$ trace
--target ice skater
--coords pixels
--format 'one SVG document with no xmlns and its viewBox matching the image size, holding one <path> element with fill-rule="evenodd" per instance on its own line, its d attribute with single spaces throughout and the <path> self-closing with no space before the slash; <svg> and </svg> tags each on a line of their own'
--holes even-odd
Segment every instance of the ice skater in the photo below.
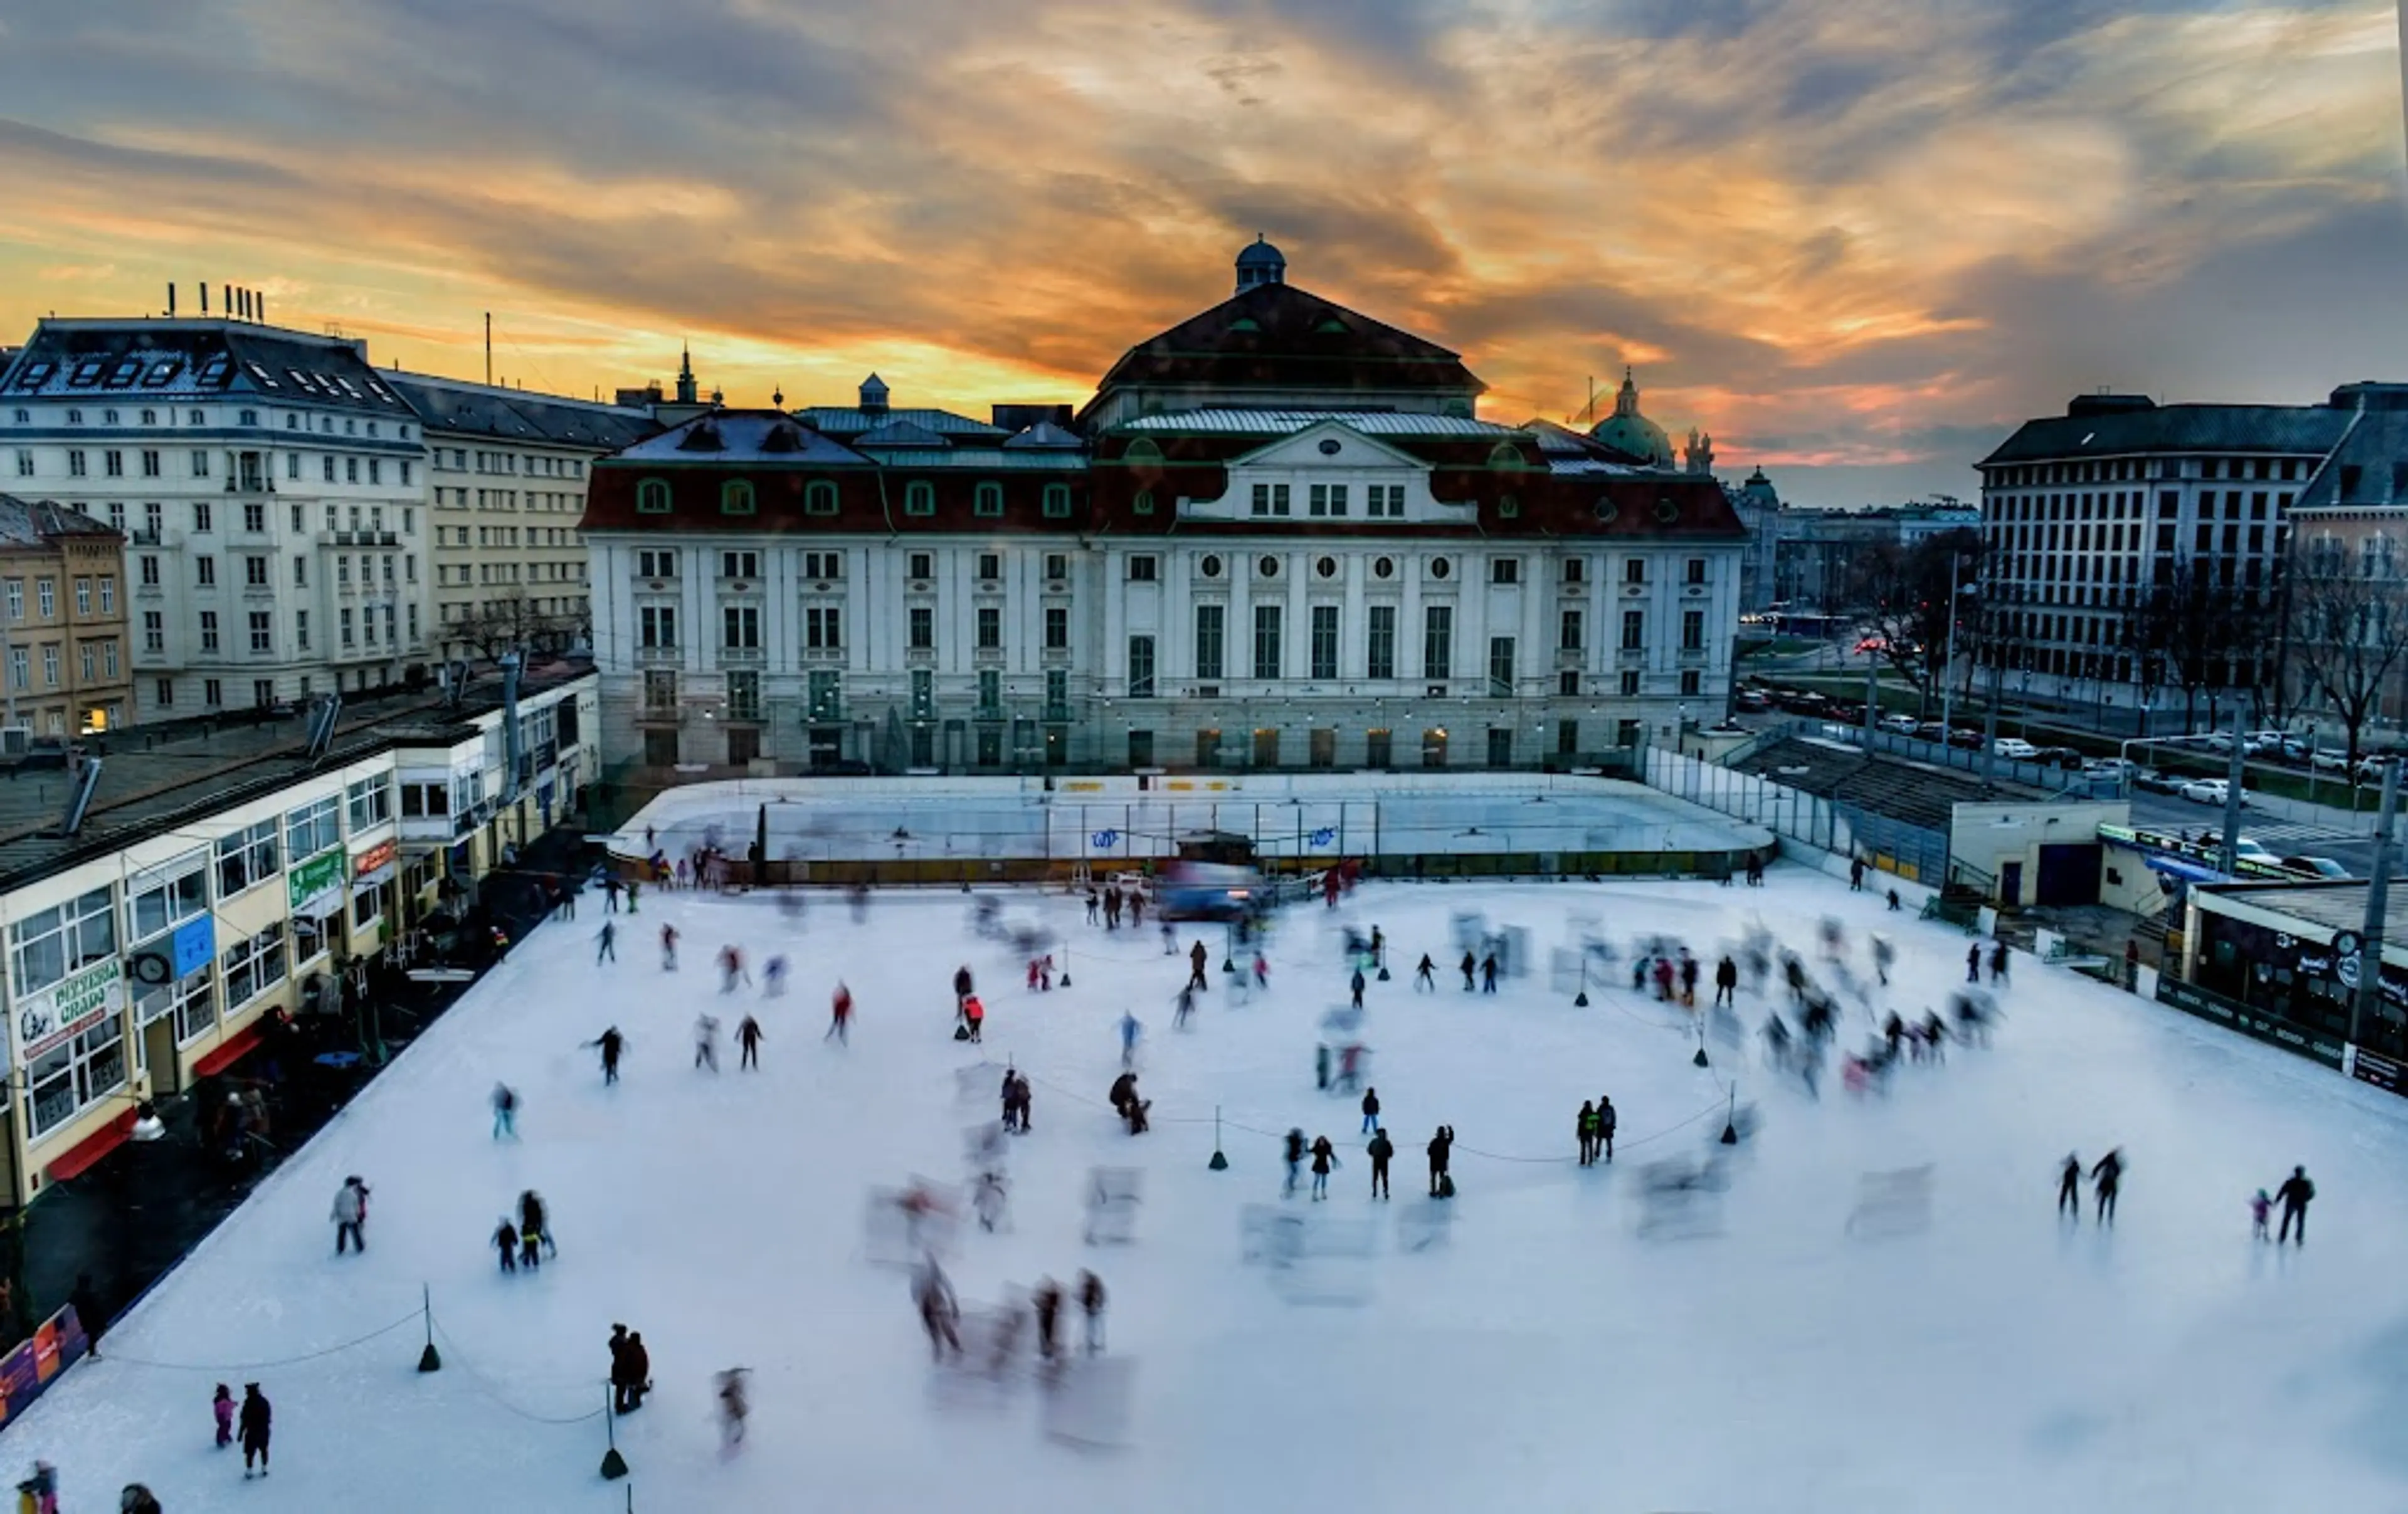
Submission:
<svg viewBox="0 0 2408 1514">
<path fill-rule="evenodd" d="M 369 1190 L 356 1175 L 346 1178 L 332 1205 L 331 1218 L 337 1227 L 337 1255 L 345 1254 L 347 1247 L 365 1254 L 364 1228 Z"/>
<path fill-rule="evenodd" d="M 1192 987 L 1183 986 L 1176 997 L 1174 1014 L 1174 1030 L 1186 1030 L 1195 1008 L 1195 994 Z"/>
<path fill-rule="evenodd" d="M 731 1452 L 743 1443 L 748 1412 L 747 1387 L 750 1368 L 735 1367 L 720 1372 L 715 1378 L 721 1427 L 723 1452 Z"/>
<path fill-rule="evenodd" d="M 1312 1201 L 1318 1202 L 1326 1199 L 1329 1174 L 1339 1164 L 1331 1143 L 1326 1136 L 1315 1137 L 1311 1149 L 1312 1180 L 1311 1196 Z"/>
<path fill-rule="evenodd" d="M 2297 1245 L 2304 1247 L 2306 1211 L 2315 1191 L 2313 1182 L 2306 1178 L 2303 1165 L 2295 1165 L 2292 1175 L 2278 1188 L 2277 1194 L 2282 1206 L 2282 1215 L 2277 1240 L 2278 1245 L 2291 1238 L 2295 1221 L 2297 1225 Z"/>
<path fill-rule="evenodd" d="M 2005 987 L 2009 981 L 2012 950 L 2008 944 L 2003 941 L 1994 943 L 1989 958 L 1989 968 L 1992 985 Z"/>
<path fill-rule="evenodd" d="M 215 1430 L 215 1445 L 222 1450 L 233 1443 L 236 1405 L 230 1389 L 224 1382 L 215 1386 L 212 1408 Z"/>
<path fill-rule="evenodd" d="M 1251 964 L 1254 986 L 1257 991 L 1268 991 L 1268 964 L 1266 955 L 1258 948 L 1254 954 Z"/>
<path fill-rule="evenodd" d="M 1049 1364 L 1055 1360 L 1059 1351 L 1059 1324 L 1064 1297 L 1060 1285 L 1049 1276 L 1041 1278 L 1032 1294 L 1031 1303 L 1037 1324 L 1039 1351 L 1041 1360 Z"/>
<path fill-rule="evenodd" d="M 120 1514 L 163 1514 L 163 1507 L 153 1493 L 144 1484 L 131 1483 L 122 1488 L 121 1494 Z"/>
<path fill-rule="evenodd" d="M 931 1345 L 932 1360 L 941 1364 L 947 1351 L 959 1358 L 962 1350 L 957 1326 L 959 1307 L 950 1284 L 932 1254 L 924 1256 L 913 1280 L 913 1298 Z"/>
<path fill-rule="evenodd" d="M 1492 951 L 1483 959 L 1480 964 L 1482 982 L 1481 992 L 1484 994 L 1495 994 L 1498 963 L 1497 955 Z"/>
<path fill-rule="evenodd" d="M 716 1049 L 716 1038 L 720 1023 L 716 1018 L 706 1013 L 698 1016 L 694 1027 L 695 1045 L 694 1067 L 707 1067 L 716 1075 L 719 1069 Z"/>
<path fill-rule="evenodd" d="M 789 970 L 787 959 L 782 955 L 773 955 L 765 963 L 763 982 L 764 997 L 780 997 L 783 995 Z"/>
<path fill-rule="evenodd" d="M 1300 1128 L 1292 1128 L 1283 1139 L 1283 1161 L 1286 1174 L 1283 1191 L 1283 1197 L 1292 1197 L 1297 1187 L 1301 1167 L 1307 1149 L 1306 1137 Z"/>
<path fill-rule="evenodd" d="M 615 963 L 615 945 L 616 928 L 614 922 L 606 920 L 596 936 L 597 943 L 596 966 L 606 960 Z"/>
<path fill-rule="evenodd" d="M 974 984 L 970 970 L 967 964 L 958 967 L 952 981 L 956 997 L 957 1020 L 964 1016 L 967 1003 L 973 992 Z"/>
<path fill-rule="evenodd" d="M 1416 993 L 1435 991 L 1434 978 L 1435 966 L 1432 957 L 1426 951 L 1420 958 L 1415 969 L 1414 989 Z"/>
<path fill-rule="evenodd" d="M 1429 1196 L 1434 1198 L 1453 1196 L 1454 1187 L 1448 1170 L 1454 1134 L 1449 1126 L 1440 1125 L 1426 1149 L 1429 1172 Z"/>
<path fill-rule="evenodd" d="M 1738 965 L 1732 957 L 1727 954 L 1720 959 L 1715 971 L 1715 993 L 1713 1003 L 1715 1007 L 1730 1006 L 1735 1007 L 1735 993 L 1739 979 Z"/>
<path fill-rule="evenodd" d="M 1473 992 L 1476 986 L 1475 978 L 1478 963 L 1472 951 L 1466 950 L 1458 964 L 1463 979 L 1463 992 L 1469 993 Z"/>
<path fill-rule="evenodd" d="M 672 924 L 665 922 L 661 928 L 659 936 L 661 950 L 663 971 L 677 971 L 677 947 L 679 933 Z"/>
<path fill-rule="evenodd" d="M 963 1024 L 961 1029 L 968 1032 L 964 1036 L 957 1031 L 957 1036 L 973 1044 L 982 1044 L 983 1021 L 985 1017 L 982 1002 L 974 993 L 965 999 L 962 1007 Z"/>
<path fill-rule="evenodd" d="M 2113 1149 L 2090 1170 L 2095 1188 L 2098 1224 L 2110 1226 L 2113 1222 L 2124 1164 L 2119 1149 Z"/>
<path fill-rule="evenodd" d="M 606 913 L 614 914 L 618 912 L 622 885 L 616 875 L 605 877 L 603 884 L 606 899 Z"/>
<path fill-rule="evenodd" d="M 1125 1011 L 1119 1023 L 1122 1064 L 1125 1072 L 1134 1067 L 1136 1047 L 1143 1027 L 1131 1011 Z"/>
<path fill-rule="evenodd" d="M 980 1175 L 973 1192 L 973 1209 L 982 1229 L 989 1233 L 995 1233 L 1005 1219 L 1008 1195 L 1005 1177 L 999 1172 L 989 1170 Z"/>
<path fill-rule="evenodd" d="M 539 1242 L 543 1254 L 556 1257 L 558 1250 L 548 1220 L 547 1207 L 539 1194 L 533 1190 L 522 1191 L 518 1202 L 518 1223 L 523 1240 L 532 1246 Z"/>
<path fill-rule="evenodd" d="M 1979 984 L 1982 960 L 1982 948 L 1978 941 L 1969 946 L 1966 960 L 1967 969 L 1966 983 L 1972 984 Z"/>
<path fill-rule="evenodd" d="M 752 984 L 739 948 L 733 944 L 724 946 L 717 958 L 722 976 L 722 993 L 733 993 L 740 982 L 746 988 Z"/>
<path fill-rule="evenodd" d="M 494 1111 L 493 1139 L 498 1140 L 507 1136 L 516 1139 L 515 1118 L 520 1097 L 506 1084 L 497 1082 L 490 1098 Z"/>
<path fill-rule="evenodd" d="M 1366 979 L 1362 971 L 1358 968 L 1352 973 L 1349 984 L 1351 995 L 1351 1007 L 1358 1011 L 1363 1008 Z"/>
<path fill-rule="evenodd" d="M 1375 1088 L 1368 1089 L 1361 1103 L 1363 1121 L 1361 1131 L 1357 1134 L 1369 1133 L 1378 1128 L 1381 1107 Z"/>
<path fill-rule="evenodd" d="M 1876 935 L 1870 937 L 1870 948 L 1878 981 L 1884 987 L 1888 986 L 1890 979 L 1890 970 L 1895 961 L 1895 946 L 1887 937 Z"/>
<path fill-rule="evenodd" d="M 256 1381 L 245 1384 L 245 1395 L 239 1409 L 239 1433 L 244 1460 L 246 1481 L 253 1477 L 252 1465 L 255 1458 L 258 1477 L 267 1477 L 272 1423 L 272 1407 Z"/>
<path fill-rule="evenodd" d="M 1200 938 L 1194 943 L 1188 955 L 1191 965 L 1191 973 L 1187 986 L 1192 990 L 1199 992 L 1209 991 L 1209 981 L 1206 971 L 1210 954 Z"/>
<path fill-rule="evenodd" d="M 1576 1117 L 1576 1131 L 1579 1148 L 1578 1164 L 1584 1166 L 1594 1164 L 1598 1148 L 1598 1118 L 1594 1101 L 1584 1101 Z"/>
<path fill-rule="evenodd" d="M 618 1067 L 624 1042 L 624 1036 L 613 1024 L 594 1041 L 583 1043 L 584 1047 L 598 1048 L 606 1087 L 613 1085 L 618 1081 Z"/>
<path fill-rule="evenodd" d="M 2256 1192 L 2248 1205 L 2252 1219 L 2252 1238 L 2262 1242 L 2270 1239 L 2269 1221 L 2273 1207 L 2273 1202 L 2267 1191 L 2261 1188 Z"/>
<path fill-rule="evenodd" d="M 2080 1218 L 2080 1186 L 2084 1172 L 2084 1165 L 2076 1152 L 2069 1152 L 2060 1166 L 2060 1180 L 2057 1198 L 2057 1210 L 2060 1215 L 2070 1214 L 2077 1225 Z"/>
<path fill-rule="evenodd" d="M 499 1270 L 505 1274 L 514 1274 L 517 1269 L 517 1259 L 519 1248 L 519 1233 L 511 1221 L 506 1216 L 500 1219 L 489 1240 L 498 1252 Z"/>
<path fill-rule="evenodd" d="M 840 1045 L 849 1045 L 849 1026 L 853 1007 L 853 1000 L 846 984 L 840 979 L 832 995 L 830 1026 L 823 1037 L 838 1039 Z"/>
<path fill-rule="evenodd" d="M 739 1023 L 736 1036 L 739 1046 L 739 1070 L 758 1070 L 758 1047 L 763 1037 L 763 1031 L 756 1018 L 748 1013 Z"/>
<path fill-rule="evenodd" d="M 1606 1163 L 1612 1164 L 1613 1140 L 1618 1121 L 1618 1114 L 1609 1096 L 1600 1093 L 1597 1102 L 1598 1150 Z M 1448 1134 L 1451 1142 L 1452 1135 L 1451 1129 Z"/>
<path fill-rule="evenodd" d="M 1079 1300 L 1084 1318 L 1085 1333 L 1084 1349 L 1089 1355 L 1100 1354 L 1104 1348 L 1103 1313 L 1106 1300 L 1105 1290 L 1098 1278 L 1091 1271 L 1082 1270 L 1080 1279 Z"/>
</svg>

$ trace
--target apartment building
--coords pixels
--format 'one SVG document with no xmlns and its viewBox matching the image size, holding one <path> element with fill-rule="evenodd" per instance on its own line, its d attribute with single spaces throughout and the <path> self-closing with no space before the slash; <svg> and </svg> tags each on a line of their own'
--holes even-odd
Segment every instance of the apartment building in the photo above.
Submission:
<svg viewBox="0 0 2408 1514">
<path fill-rule="evenodd" d="M 6 700 L 0 723 L 12 749 L 37 738 L 48 742 L 106 732 L 125 723 L 132 705 L 132 669 L 127 654 L 124 536 L 112 527 L 58 504 L 0 493 L 0 697 Z"/>
</svg>

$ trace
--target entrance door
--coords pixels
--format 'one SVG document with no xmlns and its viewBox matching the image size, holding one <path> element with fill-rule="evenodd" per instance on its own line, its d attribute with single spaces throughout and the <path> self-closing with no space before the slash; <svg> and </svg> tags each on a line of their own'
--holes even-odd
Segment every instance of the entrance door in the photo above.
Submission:
<svg viewBox="0 0 2408 1514">
<path fill-rule="evenodd" d="M 1999 902 L 2002 907 L 2018 907 L 2022 902 L 2022 885 L 2023 864 L 2020 861 L 2001 863 L 1999 878 Z"/>
<path fill-rule="evenodd" d="M 2035 902 L 2042 906 L 2095 905 L 2100 902 L 2100 878 L 2103 866 L 2103 848 L 2096 843 L 2043 846 L 2040 849 Z"/>
</svg>

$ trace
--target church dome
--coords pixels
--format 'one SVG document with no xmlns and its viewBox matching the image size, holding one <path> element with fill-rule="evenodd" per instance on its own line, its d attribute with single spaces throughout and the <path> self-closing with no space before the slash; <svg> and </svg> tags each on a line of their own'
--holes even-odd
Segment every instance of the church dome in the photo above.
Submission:
<svg viewBox="0 0 2408 1514">
<path fill-rule="evenodd" d="M 1669 468 L 1675 465 L 1675 455 L 1668 434 L 1657 424 L 1639 412 L 1639 391 L 1628 370 L 1618 393 L 1614 413 L 1590 429 L 1590 437 L 1651 465 Z"/>
<path fill-rule="evenodd" d="M 1261 284 L 1283 283 L 1286 263 L 1281 250 L 1258 234 L 1256 242 L 1244 248 L 1236 260 L 1237 288 L 1240 293 Z"/>
</svg>

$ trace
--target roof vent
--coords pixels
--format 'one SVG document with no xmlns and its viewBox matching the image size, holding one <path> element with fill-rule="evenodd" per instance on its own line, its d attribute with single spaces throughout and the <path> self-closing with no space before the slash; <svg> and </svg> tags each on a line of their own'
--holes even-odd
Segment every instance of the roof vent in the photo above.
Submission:
<svg viewBox="0 0 2408 1514">
<path fill-rule="evenodd" d="M 702 419 L 694 423 L 677 444 L 680 450 L 707 451 L 723 450 L 724 446 L 718 424 L 713 420 Z"/>
<path fill-rule="evenodd" d="M 791 422 L 782 421 L 772 424 L 766 433 L 761 443 L 761 450 L 771 453 L 788 453 L 800 450 L 804 444 L 800 429 Z"/>
</svg>

